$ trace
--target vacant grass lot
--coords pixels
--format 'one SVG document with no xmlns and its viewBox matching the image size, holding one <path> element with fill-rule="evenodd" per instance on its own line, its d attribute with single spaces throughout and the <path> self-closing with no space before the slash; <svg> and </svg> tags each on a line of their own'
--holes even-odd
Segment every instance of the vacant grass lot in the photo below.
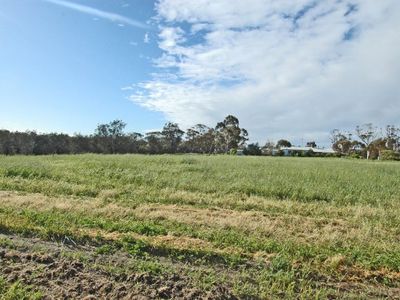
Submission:
<svg viewBox="0 0 400 300">
<path fill-rule="evenodd" d="M 170 278 L 176 275 L 188 286 L 199 292 L 190 297 L 213 297 L 224 295 L 241 298 L 355 298 L 400 298 L 400 163 L 337 159 L 170 155 L 156 156 L 128 155 L 111 156 L 101 155 L 80 155 L 78 156 L 10 157 L 0 156 L 0 234 L 0 245 L 6 254 L 13 250 L 37 251 L 20 245 L 19 236 L 69 246 L 68 251 L 64 256 L 83 262 L 86 269 L 101 270 L 112 276 L 116 274 L 149 274 L 155 278 Z M 27 276 L 17 284 L 28 286 L 35 297 L 52 293 L 52 288 Z M 0 276 L 4 291 L 18 279 L 3 273 L 0 264 Z M 150 297 L 179 297 L 167 284 L 160 287 L 161 292 Z M 109 263 L 116 255 L 128 258 L 119 266 Z M 12 263 L 5 259 L 8 269 L 12 268 Z"/>
</svg>

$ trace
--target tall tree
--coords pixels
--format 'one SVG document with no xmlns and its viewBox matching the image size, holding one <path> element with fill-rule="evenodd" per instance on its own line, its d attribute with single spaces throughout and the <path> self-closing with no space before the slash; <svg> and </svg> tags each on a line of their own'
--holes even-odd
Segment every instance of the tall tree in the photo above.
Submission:
<svg viewBox="0 0 400 300">
<path fill-rule="evenodd" d="M 273 141 L 269 140 L 268 140 L 262 148 L 262 150 L 261 148 L 262 154 L 268 155 L 272 155 L 274 154 L 275 144 Z"/>
<path fill-rule="evenodd" d="M 145 139 L 147 143 L 147 153 L 154 154 L 159 154 L 163 152 L 163 137 L 161 133 L 162 132 L 156 131 L 152 131 L 154 132 L 150 132 L 146 133 Z"/>
<path fill-rule="evenodd" d="M 1 154 L 10 155 L 16 154 L 15 153 L 11 137 L 12 137 L 12 133 L 10 131 L 6 130 L 0 130 L 0 148 Z"/>
<path fill-rule="evenodd" d="M 214 149 L 214 129 L 210 128 L 203 124 L 197 124 L 186 131 L 186 141 L 185 143 L 187 151 L 195 153 L 213 153 Z"/>
<path fill-rule="evenodd" d="M 169 122 L 165 124 L 161 133 L 164 139 L 165 143 L 166 152 L 171 153 L 176 153 L 181 142 L 184 134 L 184 130 L 183 132 L 176 123 Z"/>
<path fill-rule="evenodd" d="M 71 152 L 75 154 L 86 153 L 95 152 L 95 148 L 93 146 L 93 137 L 91 136 L 85 136 L 81 134 L 76 134 L 72 137 L 71 142 Z"/>
<path fill-rule="evenodd" d="M 398 128 L 393 125 L 387 125 L 386 128 L 385 145 L 387 149 L 391 150 L 396 151 L 400 150 L 400 128 Z"/>
<path fill-rule="evenodd" d="M 107 124 L 99 124 L 96 129 L 95 132 L 95 136 L 100 138 L 99 140 L 102 144 L 103 147 L 113 154 L 117 152 L 119 139 L 121 137 L 124 135 L 123 131 L 126 126 L 126 122 L 125 124 L 122 120 L 115 120 Z"/>
<path fill-rule="evenodd" d="M 216 137 L 216 146 L 219 152 L 226 153 L 233 149 L 238 149 L 238 147 L 244 145 L 248 138 L 248 133 L 246 129 L 240 128 L 239 119 L 232 115 L 228 115 L 223 121 L 218 123 L 215 129 Z"/>
<path fill-rule="evenodd" d="M 352 139 L 352 134 L 345 132 L 343 132 L 338 129 L 335 129 L 331 131 L 330 141 L 331 140 L 333 150 L 342 154 L 348 154 L 353 150 L 356 145 Z"/>
<path fill-rule="evenodd" d="M 366 123 L 368 124 L 361 125 L 356 127 L 356 133 L 359 139 L 364 146 L 364 147 L 366 151 L 366 158 L 369 159 L 370 157 L 370 151 L 371 143 L 375 140 L 378 135 L 377 128 L 371 123 Z"/>
<path fill-rule="evenodd" d="M 282 139 L 278 141 L 276 145 L 276 149 L 277 147 L 278 149 L 282 147 L 291 147 L 292 145 L 290 141 L 283 139 Z"/>
</svg>

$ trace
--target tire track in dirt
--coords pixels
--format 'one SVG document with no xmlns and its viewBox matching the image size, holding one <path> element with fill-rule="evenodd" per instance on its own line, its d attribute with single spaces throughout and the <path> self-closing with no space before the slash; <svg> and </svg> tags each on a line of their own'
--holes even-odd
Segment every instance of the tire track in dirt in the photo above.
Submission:
<svg viewBox="0 0 400 300">
<path fill-rule="evenodd" d="M 90 263 L 86 263 L 61 254 L 67 249 L 59 244 L 32 239 L 0 235 L 4 239 L 11 241 L 9 247 L 0 244 L 0 275 L 10 283 L 18 280 L 27 285 L 32 285 L 43 293 L 45 299 L 161 299 L 237 299 L 226 287 L 218 286 L 210 291 L 203 291 L 192 286 L 189 278 L 178 274 L 163 274 L 158 276 L 143 272 L 141 273 L 127 272 L 116 274 L 92 266 L 101 264 L 100 260 Z M 126 256 L 115 254 L 100 258 L 104 261 L 117 267 L 123 267 L 130 258 Z M 95 257 L 94 250 L 89 247 L 82 247 L 78 251 L 83 251 L 86 255 Z M 75 249 L 68 249 L 71 255 Z M 40 249 L 38 252 L 32 249 Z"/>
</svg>

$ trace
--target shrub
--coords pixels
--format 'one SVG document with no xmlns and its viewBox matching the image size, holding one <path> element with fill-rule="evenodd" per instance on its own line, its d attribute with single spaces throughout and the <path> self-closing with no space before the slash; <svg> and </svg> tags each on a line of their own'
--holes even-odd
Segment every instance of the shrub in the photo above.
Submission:
<svg viewBox="0 0 400 300">
<path fill-rule="evenodd" d="M 380 156 L 382 160 L 400 160 L 400 153 L 392 150 L 384 150 L 382 151 Z"/>
<path fill-rule="evenodd" d="M 231 155 L 237 155 L 237 149 L 235 148 L 233 148 L 229 150 L 228 154 Z"/>
<path fill-rule="evenodd" d="M 315 153 L 311 150 L 309 150 L 305 152 L 304 155 L 306 157 L 310 157 L 317 156 L 319 155 L 315 155 Z"/>
<path fill-rule="evenodd" d="M 360 154 L 356 153 L 352 153 L 348 156 L 349 158 L 360 159 L 361 158 Z"/>
<path fill-rule="evenodd" d="M 254 143 L 256 144 L 250 144 L 244 149 L 243 154 L 246 155 L 253 155 L 257 156 L 262 155 L 262 153 L 261 149 L 258 144 L 259 143 Z"/>
</svg>

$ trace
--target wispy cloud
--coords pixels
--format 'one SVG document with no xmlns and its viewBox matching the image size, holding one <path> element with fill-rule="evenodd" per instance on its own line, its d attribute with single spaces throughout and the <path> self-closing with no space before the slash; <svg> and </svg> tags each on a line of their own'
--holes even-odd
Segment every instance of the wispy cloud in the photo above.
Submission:
<svg viewBox="0 0 400 300">
<path fill-rule="evenodd" d="M 63 0 L 42 0 L 49 3 L 50 3 L 70 9 L 75 11 L 93 16 L 121 24 L 124 24 L 139 28 L 145 29 L 149 29 L 149 26 L 146 24 L 136 20 L 114 13 L 101 10 L 92 7 L 71 2 Z"/>
</svg>

